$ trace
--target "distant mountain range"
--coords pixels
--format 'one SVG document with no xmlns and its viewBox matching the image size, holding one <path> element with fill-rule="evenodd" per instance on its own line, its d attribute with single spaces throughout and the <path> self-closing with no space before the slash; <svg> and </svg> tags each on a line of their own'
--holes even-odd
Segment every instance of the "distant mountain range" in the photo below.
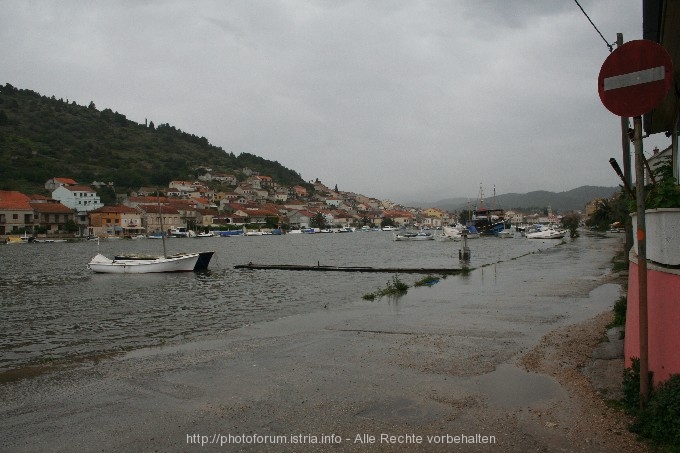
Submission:
<svg viewBox="0 0 680 453">
<path fill-rule="evenodd" d="M 496 196 L 494 201 L 492 196 L 485 198 L 484 206 L 491 208 L 497 206 L 503 209 L 543 210 L 550 206 L 554 212 L 561 212 L 577 210 L 583 211 L 587 203 L 597 198 L 609 198 L 621 189 L 617 187 L 582 186 L 565 192 L 535 191 L 523 194 L 511 193 Z M 466 198 L 449 198 L 433 202 L 425 203 L 414 203 L 414 207 L 435 207 L 449 211 L 457 211 L 467 209 L 469 203 L 473 208 L 479 201 Z"/>
</svg>

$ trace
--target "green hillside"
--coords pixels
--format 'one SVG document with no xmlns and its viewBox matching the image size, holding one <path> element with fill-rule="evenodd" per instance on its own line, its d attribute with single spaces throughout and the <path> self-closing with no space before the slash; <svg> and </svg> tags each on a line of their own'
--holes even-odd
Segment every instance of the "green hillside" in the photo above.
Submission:
<svg viewBox="0 0 680 453">
<path fill-rule="evenodd" d="M 86 185 L 94 181 L 113 182 L 118 193 L 133 190 L 141 186 L 167 187 L 169 181 L 179 179 L 194 179 L 208 167 L 214 172 L 239 174 L 235 170 L 247 168 L 272 177 L 277 183 L 287 185 L 306 185 L 298 173 L 279 164 L 248 153 L 233 154 L 210 144 L 207 139 L 184 132 L 169 124 L 145 125 L 128 120 L 125 115 L 106 109 L 99 111 L 93 103 L 86 107 L 75 103 L 44 96 L 28 89 L 19 89 L 7 84 L 0 89 L 0 190 L 17 190 L 27 193 L 44 193 L 44 182 L 53 177 L 68 177 Z"/>
</svg>

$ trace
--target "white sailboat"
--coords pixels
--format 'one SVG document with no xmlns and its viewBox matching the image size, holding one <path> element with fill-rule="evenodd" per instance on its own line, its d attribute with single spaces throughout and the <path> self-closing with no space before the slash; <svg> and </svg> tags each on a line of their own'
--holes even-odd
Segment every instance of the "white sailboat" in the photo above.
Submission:
<svg viewBox="0 0 680 453">
<path fill-rule="evenodd" d="M 162 234 L 163 248 L 163 256 L 159 257 L 148 257 L 140 258 L 120 256 L 110 259 L 98 252 L 87 265 L 90 270 L 99 273 L 131 274 L 152 273 L 183 272 L 189 272 L 194 270 L 199 259 L 200 253 L 185 253 L 172 256 L 168 256 L 165 241 L 165 234 Z M 163 230 L 162 211 L 159 198 L 158 206 L 161 233 Z"/>
<path fill-rule="evenodd" d="M 199 253 L 189 253 L 175 257 L 159 257 L 151 259 L 110 259 L 99 253 L 88 263 L 88 268 L 99 273 L 116 273 L 120 274 L 131 273 L 149 273 L 172 272 L 188 272 L 193 271 L 199 258 Z"/>
</svg>

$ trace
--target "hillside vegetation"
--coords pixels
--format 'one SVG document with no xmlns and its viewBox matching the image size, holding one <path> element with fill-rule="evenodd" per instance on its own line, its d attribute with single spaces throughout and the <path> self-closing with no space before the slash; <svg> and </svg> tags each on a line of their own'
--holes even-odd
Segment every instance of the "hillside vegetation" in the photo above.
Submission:
<svg viewBox="0 0 680 453">
<path fill-rule="evenodd" d="M 6 84 L 0 88 L 0 190 L 17 190 L 27 193 L 44 193 L 44 182 L 53 177 L 68 177 L 86 185 L 94 181 L 113 182 L 117 192 L 133 190 L 143 186 L 166 187 L 171 180 L 194 179 L 208 167 L 214 172 L 238 174 L 235 171 L 246 167 L 271 177 L 278 183 L 286 185 L 306 184 L 298 173 L 279 164 L 248 153 L 235 154 L 210 144 L 206 138 L 186 133 L 168 124 L 153 125 L 139 124 L 127 119 L 125 115 L 106 109 L 99 111 L 93 103 L 86 107 L 75 103 L 43 96 L 33 91 Z"/>
<path fill-rule="evenodd" d="M 84 185 L 96 181 L 114 184 L 116 192 L 121 193 L 144 187 L 166 187 L 171 180 L 193 180 L 210 168 L 213 173 L 230 173 L 241 179 L 246 178 L 239 170 L 246 168 L 271 177 L 279 184 L 290 186 L 300 184 L 312 191 L 312 186 L 304 182 L 298 173 L 272 161 L 244 152 L 237 155 L 210 144 L 206 138 L 187 133 L 168 124 L 140 124 L 127 119 L 125 115 L 108 109 L 98 110 L 93 102 L 85 106 L 53 97 L 47 97 L 27 89 L 19 89 L 7 84 L 0 88 L 0 190 L 17 190 L 28 194 L 45 192 L 44 183 L 52 177 L 69 177 Z M 607 198 L 619 190 L 615 187 L 584 186 L 565 192 L 536 191 L 525 194 L 507 194 L 496 196 L 497 205 L 505 209 L 544 209 L 549 205 L 556 211 L 583 209 L 586 203 L 596 198 Z M 468 199 L 456 198 L 427 203 L 412 202 L 413 206 L 428 207 L 433 206 L 451 211 L 468 209 Z M 116 199 L 114 194 L 100 193 L 108 201 Z M 490 207 L 494 202 L 487 196 L 486 205 Z M 469 200 L 473 207 L 477 200 Z"/>
</svg>

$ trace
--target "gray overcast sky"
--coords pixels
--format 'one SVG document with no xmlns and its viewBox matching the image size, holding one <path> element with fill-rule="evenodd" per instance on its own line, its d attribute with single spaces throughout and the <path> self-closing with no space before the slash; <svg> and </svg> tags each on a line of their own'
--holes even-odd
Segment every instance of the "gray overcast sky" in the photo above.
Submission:
<svg viewBox="0 0 680 453">
<path fill-rule="evenodd" d="M 235 153 L 249 152 L 280 163 L 299 172 L 306 181 L 318 178 L 329 186 L 396 201 L 433 200 L 452 197 L 476 197 L 482 182 L 488 195 L 495 184 L 497 194 L 537 190 L 564 191 L 584 185 L 616 186 L 620 182 L 607 161 L 611 156 L 621 161 L 620 120 L 603 107 L 597 93 L 597 74 L 610 51 L 573 0 L 360 0 L 70 1 L 0 0 L 0 82 L 86 105 L 92 100 L 99 109 L 110 108 L 137 122 L 167 123 Z M 583 0 L 579 1 L 610 44 L 622 32 L 626 41 L 642 38 L 642 0 Z M 645 141 L 645 150 L 667 146 L 671 141 L 659 133 Z"/>
</svg>

